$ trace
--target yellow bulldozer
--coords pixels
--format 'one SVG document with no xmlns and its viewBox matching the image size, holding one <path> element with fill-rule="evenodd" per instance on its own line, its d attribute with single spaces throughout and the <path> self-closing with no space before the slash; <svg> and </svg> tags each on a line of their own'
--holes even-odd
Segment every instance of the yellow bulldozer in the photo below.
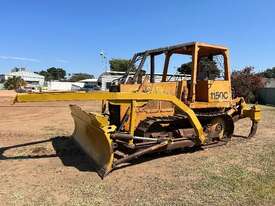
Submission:
<svg viewBox="0 0 275 206">
<path fill-rule="evenodd" d="M 14 102 L 56 101 L 77 100 L 102 100 L 102 113 L 86 112 L 76 105 L 70 105 L 71 113 L 75 123 L 75 129 L 72 136 L 79 145 L 90 157 L 96 165 L 97 171 L 102 178 L 119 165 L 131 162 L 134 159 L 146 154 L 185 148 L 192 148 L 223 144 L 229 141 L 234 131 L 234 122 L 243 118 L 251 118 L 252 124 L 248 138 L 255 135 L 261 114 L 258 106 L 249 107 L 242 97 L 232 98 L 229 57 L 229 52 L 226 47 L 198 42 L 192 42 L 167 47 L 149 50 L 135 54 L 125 75 L 113 82 L 108 91 L 53 93 L 18 94 Z M 189 70 L 186 75 L 168 75 L 170 59 L 176 56 L 186 55 L 190 57 Z M 164 57 L 162 77 L 158 79 L 155 71 L 156 64 L 155 58 L 160 56 Z M 214 60 L 216 68 L 219 64 L 219 75 L 213 68 Z M 145 61 L 148 65 L 148 75 L 144 70 Z"/>
</svg>

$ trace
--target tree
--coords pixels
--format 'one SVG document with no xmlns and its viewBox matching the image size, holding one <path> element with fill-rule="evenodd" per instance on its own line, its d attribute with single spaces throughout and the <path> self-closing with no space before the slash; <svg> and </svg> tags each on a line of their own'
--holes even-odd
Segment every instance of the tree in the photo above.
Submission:
<svg viewBox="0 0 275 206">
<path fill-rule="evenodd" d="M 47 71 L 43 70 L 39 72 L 34 72 L 45 77 L 45 81 L 49 81 L 50 80 L 49 73 L 48 75 Z"/>
<path fill-rule="evenodd" d="M 257 99 L 256 93 L 258 89 L 264 87 L 265 83 L 263 78 L 255 73 L 254 72 L 254 67 L 246 67 L 241 70 L 232 72 L 231 76 L 232 88 L 232 92 L 234 97 L 244 97 L 246 101 L 250 103 L 254 103 Z"/>
<path fill-rule="evenodd" d="M 208 78 L 210 79 L 214 79 L 218 77 L 220 77 L 220 72 L 221 72 L 218 67 L 215 61 L 208 59 L 210 58 L 204 57 L 200 59 L 199 64 L 200 70 L 205 72 L 206 73 Z M 179 72 L 183 74 L 190 74 L 191 76 L 192 68 L 192 62 L 188 62 L 188 63 L 183 64 L 177 69 L 178 71 Z"/>
<path fill-rule="evenodd" d="M 0 83 L 4 83 L 5 81 L 4 74 L 2 77 L 0 74 Z"/>
<path fill-rule="evenodd" d="M 264 71 L 265 72 L 260 73 L 260 75 L 266 78 L 275 78 L 275 67 L 270 68 L 272 69 L 269 68 Z"/>
<path fill-rule="evenodd" d="M 12 72 L 25 71 L 26 71 L 26 68 L 22 67 L 15 67 L 10 71 Z"/>
<path fill-rule="evenodd" d="M 75 82 L 85 79 L 90 79 L 94 78 L 94 75 L 89 74 L 85 73 L 76 73 L 74 74 L 73 74 L 69 80 L 70 81 Z"/>
<path fill-rule="evenodd" d="M 51 67 L 52 68 L 48 68 L 45 72 L 45 70 L 43 70 L 38 73 L 39 74 L 44 76 L 46 81 L 56 80 L 60 80 L 64 79 L 66 75 L 66 71 L 62 68 L 59 68 Z"/>
<path fill-rule="evenodd" d="M 180 67 L 179 66 L 177 70 L 182 74 L 187 74 L 191 75 L 192 69 L 192 62 L 190 62 L 182 64 Z"/>
<path fill-rule="evenodd" d="M 115 71 L 126 72 L 130 66 L 130 60 L 124 59 L 111 59 L 109 62 L 111 71 Z M 131 71 L 134 71 L 136 69 L 134 65 L 134 68 L 131 69 Z"/>
<path fill-rule="evenodd" d="M 66 75 L 66 71 L 64 69 L 60 68 L 50 67 L 52 68 L 47 69 L 47 73 L 49 73 L 49 75 L 52 79 L 53 80 L 59 80 L 64 79 Z"/>
<path fill-rule="evenodd" d="M 26 85 L 26 83 L 21 77 L 17 76 L 15 76 L 8 78 L 8 80 L 4 83 L 4 87 L 9 90 L 16 89 L 17 89 Z"/>
</svg>

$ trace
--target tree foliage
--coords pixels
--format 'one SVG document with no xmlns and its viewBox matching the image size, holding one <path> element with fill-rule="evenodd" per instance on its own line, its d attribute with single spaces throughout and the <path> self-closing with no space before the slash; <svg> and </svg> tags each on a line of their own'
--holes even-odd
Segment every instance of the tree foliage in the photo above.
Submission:
<svg viewBox="0 0 275 206">
<path fill-rule="evenodd" d="M 45 71 L 46 70 L 43 70 L 37 73 L 39 74 L 43 76 L 44 76 L 46 81 L 56 80 L 60 80 L 64 79 L 66 75 L 66 71 L 62 68 L 58 68 L 53 67 L 49 68 Z"/>
<path fill-rule="evenodd" d="M 260 73 L 260 75 L 266 78 L 275 78 L 275 67 L 270 68 L 272 69 L 269 68 L 265 70 L 265 71 Z"/>
<path fill-rule="evenodd" d="M 15 67 L 10 71 L 12 72 L 25 71 L 26 71 L 26 68 L 24 67 Z"/>
<path fill-rule="evenodd" d="M 126 72 L 130 66 L 130 60 L 126 59 L 111 59 L 109 62 L 111 71 L 115 71 Z M 130 70 L 134 70 L 136 69 L 135 67 Z"/>
<path fill-rule="evenodd" d="M 182 64 L 179 68 L 178 66 L 178 69 L 177 69 L 179 73 L 183 74 L 187 74 L 191 75 L 192 69 L 192 62 L 190 62 Z"/>
<path fill-rule="evenodd" d="M 74 74 L 73 74 L 69 80 L 70 81 L 75 82 L 86 79 L 90 79 L 94 78 L 94 75 L 89 74 L 85 73 L 76 73 Z"/>
<path fill-rule="evenodd" d="M 9 90 L 15 89 L 14 90 L 24 86 L 26 85 L 26 83 L 21 77 L 17 76 L 15 76 L 8 78 L 8 80 L 4 83 L 4 87 Z"/>
<path fill-rule="evenodd" d="M 214 79 L 218 77 L 220 77 L 220 71 L 215 61 L 213 61 L 208 58 L 201 58 L 199 62 L 199 66 L 200 70 L 205 72 L 207 77 L 210 79 Z M 177 69 L 178 71 L 179 72 L 183 74 L 191 74 L 192 70 L 192 62 L 188 62 L 188 63 L 183 64 Z"/>
<path fill-rule="evenodd" d="M 236 97 L 244 97 L 246 101 L 250 103 L 254 103 L 257 99 L 256 93 L 257 89 L 264 87 L 265 83 L 263 78 L 254 72 L 254 67 L 246 67 L 241 70 L 232 72 L 231 76 L 232 88 L 233 96 Z"/>
<path fill-rule="evenodd" d="M 4 75 L 2 78 L 0 75 L 0 83 L 4 83 L 5 82 Z"/>
</svg>

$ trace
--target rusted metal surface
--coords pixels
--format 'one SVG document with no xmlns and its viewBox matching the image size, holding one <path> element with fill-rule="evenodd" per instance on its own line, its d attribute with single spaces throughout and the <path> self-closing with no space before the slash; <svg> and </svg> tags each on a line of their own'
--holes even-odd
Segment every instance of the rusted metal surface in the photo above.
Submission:
<svg viewBox="0 0 275 206">
<path fill-rule="evenodd" d="M 158 150 L 163 148 L 167 146 L 170 143 L 167 141 L 165 141 L 160 143 L 156 145 L 154 145 L 152 146 L 142 150 L 134 153 L 125 157 L 115 161 L 113 164 L 114 167 L 118 165 L 123 163 L 128 162 L 141 156 L 146 154 L 151 153 Z"/>
<path fill-rule="evenodd" d="M 111 135 L 111 138 L 114 139 L 125 140 L 127 141 L 132 140 L 145 141 L 149 141 L 156 142 L 160 140 L 161 139 L 155 138 L 150 138 L 146 137 L 134 136 L 130 134 L 124 133 L 115 133 Z"/>
<path fill-rule="evenodd" d="M 182 140 L 180 141 L 175 141 L 167 145 L 166 151 L 167 150 L 173 150 L 183 148 L 190 148 L 194 146 L 195 146 L 195 145 L 194 141 L 190 140 Z"/>
</svg>

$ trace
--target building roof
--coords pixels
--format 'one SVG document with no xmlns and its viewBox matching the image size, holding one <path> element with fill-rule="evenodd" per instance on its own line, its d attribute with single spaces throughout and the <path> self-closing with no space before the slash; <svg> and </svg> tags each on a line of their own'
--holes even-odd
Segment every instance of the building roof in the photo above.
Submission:
<svg viewBox="0 0 275 206">
<path fill-rule="evenodd" d="M 40 79 L 44 79 L 44 76 L 40 75 L 30 71 L 24 71 L 20 70 L 22 71 L 11 72 L 5 75 L 10 76 L 21 76 L 22 78 L 24 77 L 28 77 Z"/>
<path fill-rule="evenodd" d="M 83 83 L 88 82 L 97 82 L 99 80 L 95 78 L 92 79 L 85 79 L 78 81 L 81 82 L 85 82 Z"/>
<path fill-rule="evenodd" d="M 122 75 L 126 73 L 127 72 L 121 71 L 114 71 L 108 70 L 110 71 L 106 71 L 101 74 L 101 75 L 105 74 L 103 75 Z M 133 72 L 132 72 L 133 74 L 135 73 Z"/>
<path fill-rule="evenodd" d="M 102 76 L 124 76 L 122 75 L 126 74 L 126 72 L 114 71 L 105 71 L 107 72 L 102 72 L 104 73 L 100 74 L 98 79 L 102 78 Z M 178 73 L 180 74 L 167 74 L 167 76 L 185 77 L 189 77 L 192 75 L 186 74 L 182 74 Z M 162 73 L 156 73 L 153 75 L 157 76 L 161 76 L 164 74 Z M 131 72 L 128 74 L 133 75 L 135 74 L 135 72 Z"/>
</svg>

